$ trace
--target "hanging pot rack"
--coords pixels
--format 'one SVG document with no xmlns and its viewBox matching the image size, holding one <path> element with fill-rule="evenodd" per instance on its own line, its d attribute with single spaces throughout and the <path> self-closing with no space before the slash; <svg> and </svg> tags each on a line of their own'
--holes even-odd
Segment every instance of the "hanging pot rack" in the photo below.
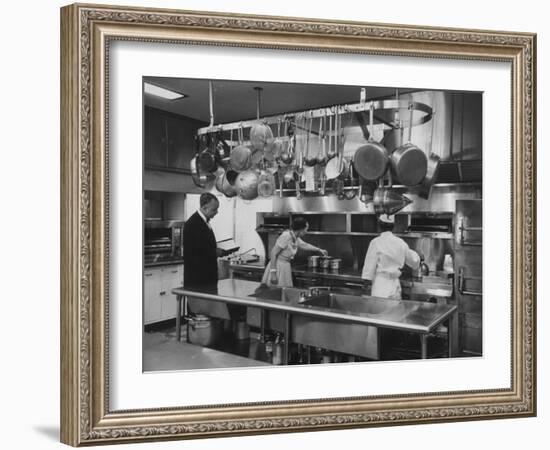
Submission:
<svg viewBox="0 0 550 450">
<path fill-rule="evenodd" d="M 213 115 L 211 115 L 211 125 L 198 129 L 197 135 L 202 135 L 219 132 L 243 129 L 249 128 L 258 123 L 263 123 L 269 125 L 276 125 L 281 121 L 289 120 L 296 127 L 296 118 L 313 119 L 338 115 L 361 113 L 370 110 L 371 104 L 376 113 L 374 116 L 374 123 L 382 124 L 386 127 L 393 129 L 400 129 L 423 124 L 428 122 L 432 119 L 433 113 L 433 109 L 424 103 L 406 100 L 393 99 L 366 101 L 351 104 L 335 105 L 328 107 L 320 108 L 285 114 L 272 115 L 245 121 L 238 121 L 229 123 L 213 125 Z M 412 123 L 411 125 L 408 120 L 398 119 L 404 115 L 397 114 L 400 110 L 407 111 L 411 109 L 414 111 Z"/>
</svg>

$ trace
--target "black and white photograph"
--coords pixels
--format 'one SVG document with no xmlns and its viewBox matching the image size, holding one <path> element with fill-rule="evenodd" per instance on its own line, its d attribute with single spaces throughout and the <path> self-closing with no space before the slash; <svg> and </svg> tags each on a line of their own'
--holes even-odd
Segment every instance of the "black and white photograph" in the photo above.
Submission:
<svg viewBox="0 0 550 450">
<path fill-rule="evenodd" d="M 370 86 L 367 78 L 365 86 L 269 82 L 253 80 L 200 79 L 144 76 L 143 81 L 143 372 L 328 364 L 363 364 L 410 360 L 483 357 L 483 178 L 483 92 L 426 89 L 413 86 Z"/>
</svg>

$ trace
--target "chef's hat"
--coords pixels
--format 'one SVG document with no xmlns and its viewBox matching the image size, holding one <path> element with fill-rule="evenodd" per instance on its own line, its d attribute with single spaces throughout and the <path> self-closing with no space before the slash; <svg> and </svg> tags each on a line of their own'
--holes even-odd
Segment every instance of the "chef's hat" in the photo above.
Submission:
<svg viewBox="0 0 550 450">
<path fill-rule="evenodd" d="M 393 215 L 382 214 L 378 216 L 378 220 L 381 222 L 389 224 L 394 224 L 395 222 L 395 216 Z"/>
</svg>

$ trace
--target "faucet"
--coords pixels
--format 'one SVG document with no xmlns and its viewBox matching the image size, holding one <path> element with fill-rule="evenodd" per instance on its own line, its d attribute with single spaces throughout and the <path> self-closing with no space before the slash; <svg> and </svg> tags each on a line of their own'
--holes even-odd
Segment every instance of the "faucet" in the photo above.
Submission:
<svg viewBox="0 0 550 450">
<path fill-rule="evenodd" d="M 320 295 L 322 291 L 330 292 L 330 287 L 326 286 L 310 286 L 308 290 L 310 298 L 312 296 L 316 296 Z"/>
</svg>

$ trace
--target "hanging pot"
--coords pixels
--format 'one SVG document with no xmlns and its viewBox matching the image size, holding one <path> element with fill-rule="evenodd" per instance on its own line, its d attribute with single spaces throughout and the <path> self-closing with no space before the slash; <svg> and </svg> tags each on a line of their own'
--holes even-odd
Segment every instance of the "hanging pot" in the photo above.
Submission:
<svg viewBox="0 0 550 450">
<path fill-rule="evenodd" d="M 383 176 L 387 169 L 389 158 L 386 148 L 381 144 L 374 140 L 371 132 L 368 142 L 360 147 L 356 150 L 353 158 L 354 168 L 361 177 L 366 180 L 376 180 Z M 370 112 L 370 130 L 373 131 L 373 124 L 374 104 L 371 103 Z"/>
<path fill-rule="evenodd" d="M 251 149 L 243 144 L 243 132 L 241 127 L 238 131 L 238 139 L 239 145 L 232 149 L 230 157 L 230 165 L 233 170 L 240 172 L 248 169 L 251 165 Z"/>
<path fill-rule="evenodd" d="M 440 164 L 440 157 L 434 153 L 431 153 L 428 159 L 426 175 L 420 184 L 420 187 L 418 192 L 420 197 L 427 199 L 429 198 L 433 184 L 436 182 L 439 170 Z"/>
<path fill-rule="evenodd" d="M 234 185 L 235 181 L 238 175 L 238 173 L 234 171 L 229 169 L 230 170 L 225 170 L 219 174 L 216 180 L 216 189 L 227 197 L 231 198 L 237 195 L 236 187 L 235 189 Z"/>
<path fill-rule="evenodd" d="M 264 170 L 260 174 L 258 182 L 258 195 L 261 197 L 269 197 L 273 195 L 275 191 L 275 180 L 273 174 L 270 173 Z"/>
<path fill-rule="evenodd" d="M 382 214 L 393 215 L 408 205 L 413 202 L 409 198 L 400 194 L 391 188 L 392 182 L 391 172 L 389 175 L 389 187 L 384 187 L 382 178 L 379 181 L 379 187 L 374 191 L 373 198 L 373 203 L 375 214 Z"/>
<path fill-rule="evenodd" d="M 253 169 L 249 169 L 239 173 L 235 181 L 235 188 L 238 194 L 242 199 L 247 200 L 252 200 L 258 197 L 258 187 L 259 175 L 258 171 Z"/>
<path fill-rule="evenodd" d="M 268 124 L 262 123 L 256 123 L 251 126 L 250 133 L 250 140 L 251 146 L 253 150 L 263 152 L 267 144 L 273 142 L 273 134 L 271 129 Z"/>
<path fill-rule="evenodd" d="M 214 172 L 217 168 L 215 152 L 215 145 L 213 137 L 207 134 L 206 139 L 206 148 L 201 150 L 197 158 L 197 165 L 199 172 L 203 173 Z"/>
<path fill-rule="evenodd" d="M 281 118 L 279 118 L 277 124 L 277 137 L 267 144 L 264 150 L 264 157 L 267 161 L 272 162 L 276 161 L 281 156 L 283 149 L 283 141 L 281 138 Z"/>
<path fill-rule="evenodd" d="M 190 167 L 192 178 L 193 181 L 196 186 L 199 187 L 203 188 L 204 187 L 201 183 L 196 162 L 197 156 L 195 156 L 191 159 L 190 163 Z"/>
<path fill-rule="evenodd" d="M 413 186 L 418 184 L 425 178 L 427 171 L 427 158 L 425 153 L 418 147 L 410 142 L 413 123 L 413 108 L 411 104 L 409 107 L 410 113 L 409 123 L 408 142 L 394 150 L 390 158 L 391 169 L 394 176 L 398 179 L 401 184 L 408 186 Z"/>
</svg>

